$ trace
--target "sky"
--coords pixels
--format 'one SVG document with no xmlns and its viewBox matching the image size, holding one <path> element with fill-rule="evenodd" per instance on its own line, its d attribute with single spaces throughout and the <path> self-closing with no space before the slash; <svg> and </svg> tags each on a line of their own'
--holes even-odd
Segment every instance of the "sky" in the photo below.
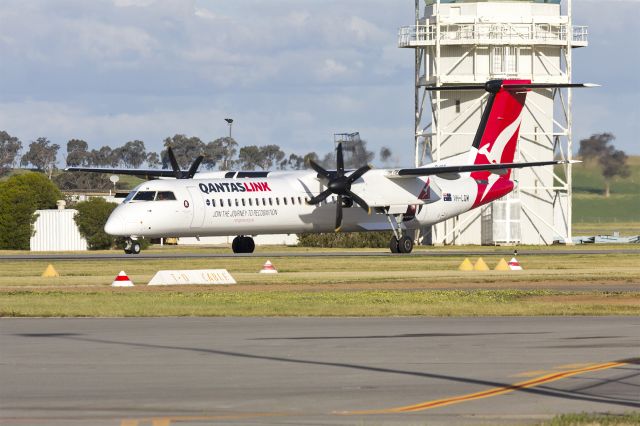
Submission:
<svg viewBox="0 0 640 426">
<path fill-rule="evenodd" d="M 278 144 L 288 153 L 327 152 L 333 148 L 333 133 L 359 131 L 374 152 L 385 146 L 392 148 L 395 163 L 411 165 L 413 142 L 413 50 L 397 48 L 397 28 L 413 23 L 413 0 L 1 0 L 0 19 L 0 128 L 28 143 L 43 135 L 64 148 L 70 138 L 84 138 L 92 149 L 105 145 L 116 147 L 136 138 L 144 141 L 148 150 L 160 151 L 165 137 L 180 133 L 201 138 L 205 143 L 229 133 L 224 117 L 234 118 L 233 137 L 242 145 Z M 608 130 L 616 135 L 615 145 L 629 154 L 640 154 L 637 136 L 640 131 L 638 67 L 640 28 L 637 23 L 639 0 L 574 0 L 574 25 L 589 25 L 589 47 L 574 50 L 574 81 L 600 83 L 602 88 L 574 92 L 574 141 Z"/>
</svg>

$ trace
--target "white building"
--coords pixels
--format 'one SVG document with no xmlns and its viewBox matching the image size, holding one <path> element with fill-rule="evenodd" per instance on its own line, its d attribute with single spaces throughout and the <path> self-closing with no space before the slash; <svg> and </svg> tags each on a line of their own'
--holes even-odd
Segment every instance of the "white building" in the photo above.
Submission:
<svg viewBox="0 0 640 426">
<path fill-rule="evenodd" d="M 81 235 L 75 222 L 74 217 L 78 212 L 73 209 L 65 209 L 63 204 L 59 204 L 58 210 L 36 210 L 37 219 L 34 224 L 34 233 L 30 240 L 30 251 L 82 251 L 87 250 L 87 242 Z"/>
<path fill-rule="evenodd" d="M 463 91 L 433 92 L 423 89 L 430 86 L 483 83 L 491 79 L 514 78 L 530 79 L 536 83 L 571 83 L 572 48 L 587 46 L 587 28 L 572 25 L 571 0 L 534 0 L 490 1 L 446 0 L 415 0 L 415 25 L 400 28 L 398 47 L 415 49 L 415 160 L 416 167 L 429 159 L 438 161 L 468 150 L 478 125 L 488 95 L 482 91 Z M 516 190 L 506 198 L 490 205 L 438 224 L 423 232 L 427 242 L 438 244 L 501 244 L 506 243 L 549 244 L 556 240 L 571 242 L 571 165 L 564 167 L 549 167 L 515 170 Z M 555 159 L 571 159 L 572 152 L 571 117 L 571 89 L 556 90 L 538 90 L 528 93 L 515 161 L 542 161 Z"/>
</svg>

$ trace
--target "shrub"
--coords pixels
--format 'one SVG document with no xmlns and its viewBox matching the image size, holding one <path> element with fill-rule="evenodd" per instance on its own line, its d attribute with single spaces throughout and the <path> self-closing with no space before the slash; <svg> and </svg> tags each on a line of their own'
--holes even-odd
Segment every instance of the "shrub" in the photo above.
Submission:
<svg viewBox="0 0 640 426">
<path fill-rule="evenodd" d="M 308 247 L 341 248 L 381 248 L 388 247 L 390 239 L 393 235 L 391 231 L 386 231 L 382 232 L 364 232 L 342 233 L 299 234 L 299 246 Z"/>
<path fill-rule="evenodd" d="M 35 211 L 39 209 L 46 209 L 55 208 L 57 200 L 63 199 L 63 195 L 55 185 L 43 174 L 31 172 L 13 176 L 0 183 L 0 249 L 9 249 L 28 250 L 30 246 L 30 239 L 33 234 L 33 224 L 36 219 Z"/>
<path fill-rule="evenodd" d="M 79 212 L 75 217 L 75 221 L 78 226 L 80 234 L 87 240 L 87 244 L 90 250 L 109 249 L 116 245 L 116 238 L 108 234 L 104 231 L 104 226 L 109 216 L 118 204 L 108 202 L 101 197 L 95 197 L 83 202 L 78 203 L 73 207 Z"/>
</svg>

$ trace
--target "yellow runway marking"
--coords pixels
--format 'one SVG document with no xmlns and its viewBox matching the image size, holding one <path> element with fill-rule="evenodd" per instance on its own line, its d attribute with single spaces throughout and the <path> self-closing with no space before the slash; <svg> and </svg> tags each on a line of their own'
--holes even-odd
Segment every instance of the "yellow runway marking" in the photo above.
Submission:
<svg viewBox="0 0 640 426">
<path fill-rule="evenodd" d="M 584 373 L 599 371 L 618 367 L 637 362 L 639 360 L 625 360 L 623 361 L 594 364 L 584 367 L 551 373 L 529 380 L 505 386 L 494 388 L 479 392 L 451 397 L 437 400 L 423 402 L 411 405 L 378 410 L 371 410 L 353 411 L 341 413 L 347 415 L 378 414 L 386 414 L 412 412 L 417 412 L 446 406 L 474 400 L 486 398 L 501 395 L 522 389 L 534 387 Z"/>
</svg>

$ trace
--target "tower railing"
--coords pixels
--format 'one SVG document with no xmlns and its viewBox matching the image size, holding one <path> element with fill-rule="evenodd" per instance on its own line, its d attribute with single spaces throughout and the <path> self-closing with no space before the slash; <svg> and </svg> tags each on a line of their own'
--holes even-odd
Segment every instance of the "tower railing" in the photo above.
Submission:
<svg viewBox="0 0 640 426">
<path fill-rule="evenodd" d="M 571 42 L 574 47 L 586 46 L 588 42 L 588 26 L 571 26 L 564 24 L 534 23 L 521 24 L 499 23 L 466 23 L 446 24 L 442 23 L 438 32 L 436 24 L 417 25 L 400 27 L 398 35 L 398 47 L 415 47 L 432 45 L 436 43 L 438 33 L 440 44 L 493 44 L 501 43 L 513 45 L 529 45 L 538 43 L 563 45 L 567 43 L 567 34 L 571 32 Z"/>
</svg>

